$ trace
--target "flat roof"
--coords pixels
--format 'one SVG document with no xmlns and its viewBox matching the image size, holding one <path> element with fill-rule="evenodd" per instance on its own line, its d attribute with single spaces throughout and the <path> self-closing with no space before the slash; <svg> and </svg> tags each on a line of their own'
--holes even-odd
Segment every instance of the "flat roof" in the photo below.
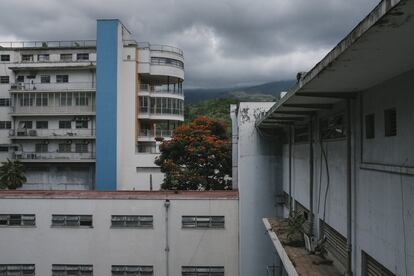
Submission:
<svg viewBox="0 0 414 276">
<path fill-rule="evenodd" d="M 414 29 L 414 23 L 411 19 L 414 15 L 414 2 L 407 0 L 383 0 L 332 50 L 318 63 L 312 69 L 299 79 L 296 85 L 262 117 L 257 120 L 256 125 L 262 128 L 273 128 L 308 120 L 310 115 L 320 110 L 329 109 L 335 104 L 345 99 L 354 97 L 356 93 L 360 92 L 414 69 L 414 56 L 412 52 L 414 45 L 414 37 L 412 33 Z"/>
<path fill-rule="evenodd" d="M 151 200 L 180 199 L 238 199 L 238 191 L 173 191 L 169 190 L 151 191 L 108 191 L 86 190 L 0 190 L 0 198 L 5 199 L 9 198 L 14 199 L 139 199 L 146 200 L 153 199 Z"/>
</svg>

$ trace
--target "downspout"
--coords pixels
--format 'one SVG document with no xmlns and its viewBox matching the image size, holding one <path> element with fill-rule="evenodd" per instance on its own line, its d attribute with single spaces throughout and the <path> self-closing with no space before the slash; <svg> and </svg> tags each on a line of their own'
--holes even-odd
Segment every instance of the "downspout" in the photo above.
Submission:
<svg viewBox="0 0 414 276">
<path fill-rule="evenodd" d="M 347 206 L 347 262 L 346 275 L 349 276 L 353 275 L 352 268 L 352 209 L 352 181 L 351 156 L 352 145 L 351 144 L 351 100 L 347 98 L 346 105 L 346 121 L 347 153 L 346 168 L 347 172 L 346 177 L 347 188 L 346 192 Z"/>
<path fill-rule="evenodd" d="M 288 201 L 289 211 L 289 218 L 292 214 L 292 148 L 293 130 L 293 125 L 289 125 L 289 197 Z"/>
<path fill-rule="evenodd" d="M 168 199 L 166 199 L 164 203 L 165 211 L 165 247 L 166 265 L 166 276 L 169 276 L 169 236 L 168 218 L 169 214 L 168 212 L 170 205 L 170 200 Z"/>
<path fill-rule="evenodd" d="M 230 104 L 230 115 L 232 122 L 232 190 L 238 190 L 238 135 L 237 114 L 237 105 L 232 104 L 231 106 Z"/>
<path fill-rule="evenodd" d="M 310 210 L 309 225 L 309 236 L 312 237 L 313 235 L 313 224 L 314 216 L 313 199 L 314 177 L 314 160 L 313 139 L 313 123 L 314 115 L 310 115 L 309 128 L 309 206 Z"/>
</svg>

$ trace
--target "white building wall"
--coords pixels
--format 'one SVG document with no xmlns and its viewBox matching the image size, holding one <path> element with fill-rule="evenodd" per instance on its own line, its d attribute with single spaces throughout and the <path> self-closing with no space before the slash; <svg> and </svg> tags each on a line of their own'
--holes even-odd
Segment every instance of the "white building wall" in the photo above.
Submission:
<svg viewBox="0 0 414 276">
<path fill-rule="evenodd" d="M 260 114 L 267 111 L 274 103 L 242 103 L 239 104 L 238 117 L 239 138 L 238 143 L 238 180 L 240 203 L 240 212 L 239 216 L 240 224 L 240 275 L 244 276 L 259 275 L 267 275 L 266 270 L 267 266 L 279 265 L 274 253 L 275 249 L 264 234 L 265 229 L 262 222 L 262 217 L 276 217 L 283 210 L 277 207 L 275 203 L 276 196 L 281 190 L 281 175 L 276 173 L 281 170 L 281 160 L 279 152 L 279 147 L 272 138 L 263 136 L 255 127 L 255 123 Z"/>
<path fill-rule="evenodd" d="M 34 263 L 36 267 L 36 275 L 51 275 L 51 264 L 93 264 L 94 275 L 105 276 L 110 274 L 111 265 L 154 265 L 154 276 L 166 276 L 166 231 L 164 202 L 167 197 L 157 195 L 156 199 L 107 199 L 87 198 L 83 199 L 69 198 L 1 198 L 0 208 L 4 214 L 36 214 L 36 227 L 8 228 L 1 227 L 0 244 L 0 259 L 3 264 L 24 263 Z M 170 200 L 168 221 L 169 249 L 169 275 L 181 275 L 181 266 L 225 266 L 225 276 L 238 276 L 238 198 L 202 198 L 173 196 Z M 182 215 L 225 215 L 225 229 L 181 229 L 181 219 Z M 111 215 L 153 215 L 154 223 L 153 229 L 115 229 L 110 227 Z M 51 214 L 93 214 L 93 228 L 51 228 Z"/>
</svg>

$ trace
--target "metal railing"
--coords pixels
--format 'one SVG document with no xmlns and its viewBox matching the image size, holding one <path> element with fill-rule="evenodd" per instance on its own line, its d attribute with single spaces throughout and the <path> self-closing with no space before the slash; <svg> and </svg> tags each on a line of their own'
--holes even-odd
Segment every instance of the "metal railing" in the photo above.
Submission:
<svg viewBox="0 0 414 276">
<path fill-rule="evenodd" d="M 0 48 L 46 48 L 44 49 L 51 48 L 92 48 L 96 47 L 96 40 L 76 40 L 74 41 L 34 41 L 12 42 L 0 42 Z"/>
<path fill-rule="evenodd" d="M 140 114 L 153 115 L 169 115 L 184 116 L 184 111 L 183 109 L 171 108 L 166 108 L 162 109 L 161 107 L 150 107 L 152 108 L 146 107 L 140 107 Z"/>
<path fill-rule="evenodd" d="M 69 114 L 90 113 L 94 113 L 95 111 L 95 106 L 93 105 L 75 106 L 60 106 L 56 105 L 50 106 L 24 106 L 16 105 L 18 106 L 13 106 L 12 105 L 10 114 L 57 114 L 55 113 L 64 114 Z"/>
<path fill-rule="evenodd" d="M 182 89 L 178 88 L 178 84 L 174 90 L 174 85 L 170 85 L 170 87 L 167 86 L 169 85 L 154 86 L 147 84 L 141 84 L 140 87 L 140 91 L 146 91 L 150 93 L 157 93 L 164 94 L 164 93 L 176 95 L 182 95 L 184 94 Z"/>
<path fill-rule="evenodd" d="M 37 83 L 16 83 L 10 84 L 10 91 L 56 91 L 56 92 L 60 91 L 64 91 L 64 92 L 68 91 L 91 90 L 95 90 L 96 88 L 95 82 L 77 82 L 55 83 L 57 82 L 51 83 L 41 83 L 35 82 Z"/>
<path fill-rule="evenodd" d="M 171 137 L 173 132 L 172 130 L 156 129 L 155 131 L 150 129 L 141 129 L 139 132 L 139 136 L 142 137 Z"/>
<path fill-rule="evenodd" d="M 137 42 L 133 40 L 124 40 L 124 46 L 132 45 L 136 45 L 137 47 L 141 49 L 145 49 L 146 48 L 151 50 L 152 51 L 170 52 L 173 53 L 180 55 L 178 56 L 183 56 L 183 51 L 180 49 L 179 48 L 167 45 L 155 44 L 151 44 L 148 42 Z"/>
<path fill-rule="evenodd" d="M 95 136 L 95 129 L 18 129 L 14 130 L 9 130 L 9 137 L 38 137 L 51 138 L 56 137 L 54 138 L 64 137 L 69 139 L 76 137 L 86 138 Z"/>
<path fill-rule="evenodd" d="M 13 159 L 22 160 L 86 160 L 95 159 L 95 153 L 93 152 L 80 153 L 72 152 L 68 152 L 64 153 L 60 152 L 41 152 L 43 153 L 35 152 L 15 152 L 13 158 Z"/>
</svg>

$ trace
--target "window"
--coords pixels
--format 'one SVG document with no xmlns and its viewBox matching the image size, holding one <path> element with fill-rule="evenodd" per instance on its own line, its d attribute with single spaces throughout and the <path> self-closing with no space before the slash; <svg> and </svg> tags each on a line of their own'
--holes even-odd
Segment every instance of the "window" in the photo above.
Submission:
<svg viewBox="0 0 414 276">
<path fill-rule="evenodd" d="M 127 227 L 136 228 L 152 228 L 153 226 L 153 216 L 147 215 L 143 216 L 135 215 L 112 215 L 111 220 L 111 227 L 118 228 L 129 228 Z"/>
<path fill-rule="evenodd" d="M 92 215 L 52 215 L 52 226 L 57 227 L 92 227 Z"/>
<path fill-rule="evenodd" d="M 35 144 L 35 152 L 38 153 L 47 153 L 48 151 L 48 144 L 40 143 L 42 144 L 38 143 L 40 144 Z"/>
<path fill-rule="evenodd" d="M 19 75 L 18 77 L 17 75 L 16 82 L 24 82 L 24 76 L 23 75 Z"/>
<path fill-rule="evenodd" d="M 0 214 L 0 226 L 35 226 L 35 215 L 33 214 Z"/>
<path fill-rule="evenodd" d="M 60 95 L 60 106 L 71 106 L 72 104 L 72 94 L 67 94 L 65 93 Z"/>
<path fill-rule="evenodd" d="M 0 55 L 0 61 L 3 62 L 9 62 L 10 60 L 10 55 Z"/>
<path fill-rule="evenodd" d="M 22 57 L 22 61 L 25 62 L 33 62 L 34 60 L 33 55 L 29 54 L 23 54 Z"/>
<path fill-rule="evenodd" d="M 36 97 L 36 106 L 47 106 L 48 104 L 48 94 L 44 93 L 40 93 L 42 94 L 37 94 Z"/>
<path fill-rule="evenodd" d="M 9 276 L 17 276 L 21 275 L 28 276 L 34 276 L 35 274 L 35 265 L 33 264 L 0 264 L 0 275 Z"/>
<path fill-rule="evenodd" d="M 9 82 L 9 76 L 0 76 L 0 84 L 8 84 Z"/>
<path fill-rule="evenodd" d="M 81 60 L 89 60 L 89 53 L 78 53 L 76 56 L 78 61 Z"/>
<path fill-rule="evenodd" d="M 89 151 L 88 146 L 88 144 L 82 143 L 76 143 L 75 146 L 75 152 L 78 153 L 87 153 Z"/>
<path fill-rule="evenodd" d="M 32 129 L 33 127 L 33 122 L 31 121 L 20 121 L 19 124 L 20 128 L 25 129 Z"/>
<path fill-rule="evenodd" d="M 396 108 L 392 108 L 384 111 L 384 120 L 385 132 L 385 136 L 389 137 L 392 136 L 396 136 L 397 134 Z"/>
<path fill-rule="evenodd" d="M 325 140 L 328 139 L 334 139 L 346 137 L 346 128 L 344 120 L 344 114 L 341 114 L 333 116 L 323 119 L 320 120 L 320 135 L 321 139 Z"/>
<path fill-rule="evenodd" d="M 63 61 L 72 61 L 72 54 L 70 53 L 68 54 L 60 54 L 60 60 Z"/>
<path fill-rule="evenodd" d="M 41 62 L 45 61 L 49 61 L 49 54 L 38 54 L 38 61 Z"/>
<path fill-rule="evenodd" d="M 140 96 L 139 99 L 140 108 L 140 112 L 147 113 L 148 111 L 148 97 L 146 97 Z"/>
<path fill-rule="evenodd" d="M 72 264 L 68 265 L 60 264 L 52 264 L 52 276 L 61 276 L 72 275 L 85 276 L 89 276 L 93 275 L 93 265 L 76 265 Z"/>
<path fill-rule="evenodd" d="M 0 146 L 0 152 L 8 152 L 9 151 L 9 147 L 7 146 Z"/>
<path fill-rule="evenodd" d="M 224 216 L 182 216 L 182 228 L 224 228 L 225 224 L 225 220 Z"/>
<path fill-rule="evenodd" d="M 184 68 L 184 63 L 181 61 L 175 59 L 159 57 L 153 57 L 151 58 L 151 62 L 152 64 L 163 65 L 169 65 L 181 68 Z"/>
<path fill-rule="evenodd" d="M 88 105 L 88 101 L 89 99 L 86 94 L 87 93 L 77 93 L 75 96 L 75 102 L 76 106 L 86 106 Z"/>
<path fill-rule="evenodd" d="M 75 123 L 76 128 L 79 129 L 84 128 L 88 128 L 88 121 L 86 120 L 76 120 Z"/>
<path fill-rule="evenodd" d="M 71 121 L 59 121 L 59 129 L 71 129 Z"/>
<path fill-rule="evenodd" d="M 18 98 L 21 106 L 33 106 L 34 96 L 35 95 L 31 93 L 29 94 L 24 93 L 23 95 L 18 95 Z"/>
<path fill-rule="evenodd" d="M 48 121 L 36 121 L 36 128 L 39 129 L 48 129 Z"/>
<path fill-rule="evenodd" d="M 11 121 L 0 121 L 0 129 L 11 129 Z"/>
<path fill-rule="evenodd" d="M 376 275 L 385 276 L 396 276 L 393 273 L 372 257 L 365 252 L 363 251 L 361 252 L 362 262 L 362 275 L 365 276 L 378 276 Z"/>
<path fill-rule="evenodd" d="M 224 276 L 224 267 L 222 266 L 183 266 L 182 269 L 182 276 Z"/>
<path fill-rule="evenodd" d="M 149 266 L 131 265 L 112 265 L 112 270 L 111 268 L 112 274 L 114 276 L 142 276 L 146 275 L 149 276 L 153 275 L 153 266 Z"/>
<path fill-rule="evenodd" d="M 0 106 L 6 106 L 4 107 L 10 106 L 10 98 L 0 98 Z"/>
<path fill-rule="evenodd" d="M 50 83 L 50 75 L 41 75 L 40 78 L 40 82 L 43 83 Z"/>
<path fill-rule="evenodd" d="M 370 114 L 365 116 L 365 133 L 366 139 L 371 139 L 375 138 L 375 116 L 374 114 Z"/>
<path fill-rule="evenodd" d="M 62 143 L 58 145 L 58 152 L 63 153 L 70 153 L 71 151 L 71 144 L 69 143 Z"/>
<path fill-rule="evenodd" d="M 56 82 L 59 83 L 67 83 L 69 78 L 68 75 L 56 75 Z"/>
</svg>

